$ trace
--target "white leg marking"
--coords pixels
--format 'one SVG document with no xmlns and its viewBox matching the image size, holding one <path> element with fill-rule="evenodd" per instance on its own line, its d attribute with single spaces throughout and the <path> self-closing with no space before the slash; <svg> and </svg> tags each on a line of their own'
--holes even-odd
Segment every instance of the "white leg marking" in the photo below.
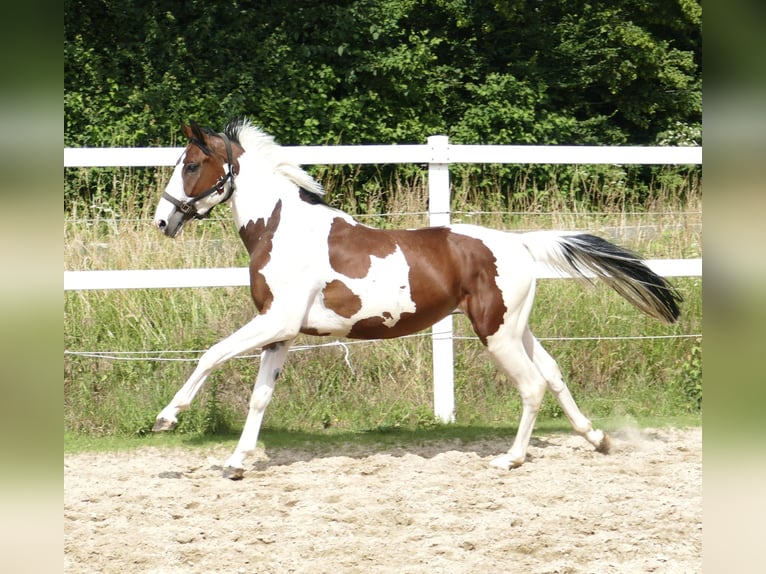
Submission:
<svg viewBox="0 0 766 574">
<path fill-rule="evenodd" d="M 263 347 L 275 342 L 294 338 L 298 332 L 299 326 L 292 329 L 287 329 L 276 321 L 271 313 L 257 316 L 251 321 L 223 340 L 209 348 L 200 359 L 196 368 L 183 386 L 165 408 L 158 415 L 155 430 L 162 430 L 173 427 L 177 422 L 177 416 L 179 412 L 188 409 L 192 401 L 213 369 L 230 358 L 259 347 Z"/>
<path fill-rule="evenodd" d="M 225 476 L 234 479 L 242 478 L 245 457 L 255 451 L 260 428 L 265 411 L 271 399 L 275 385 L 287 356 L 291 341 L 274 344 L 275 345 L 263 351 L 261 358 L 261 363 L 250 402 L 250 406 L 242 434 L 235 450 L 226 462 Z"/>
<path fill-rule="evenodd" d="M 603 431 L 593 429 L 592 422 L 581 412 L 564 380 L 559 367 L 555 360 L 551 357 L 529 330 L 528 328 L 524 334 L 525 347 L 533 361 L 547 382 L 549 388 L 555 397 L 575 431 L 584 437 L 600 452 L 607 452 L 609 448 L 609 439 Z"/>
<path fill-rule="evenodd" d="M 487 348 L 494 359 L 503 369 L 516 386 L 522 399 L 522 414 L 513 444 L 506 454 L 498 457 L 491 462 L 492 466 L 507 469 L 517 467 L 524 463 L 535 422 L 546 390 L 546 381 L 531 359 L 524 345 L 523 335 L 527 329 L 528 318 L 534 301 L 535 287 L 534 281 L 530 277 L 529 281 L 519 279 L 501 287 L 508 310 L 504 318 L 504 322 L 496 332 L 487 338 Z M 507 277 L 515 277 L 513 273 L 506 272 Z"/>
<path fill-rule="evenodd" d="M 545 394 L 546 382 L 524 349 L 521 338 L 510 333 L 505 326 L 499 329 L 497 333 L 488 339 L 488 348 L 492 356 L 505 371 L 511 380 L 516 384 L 522 399 L 522 414 L 516 436 L 512 445 L 507 454 L 498 457 L 491 462 L 492 466 L 507 469 L 517 467 L 524 463 L 529 443 L 539 409 Z"/>
</svg>

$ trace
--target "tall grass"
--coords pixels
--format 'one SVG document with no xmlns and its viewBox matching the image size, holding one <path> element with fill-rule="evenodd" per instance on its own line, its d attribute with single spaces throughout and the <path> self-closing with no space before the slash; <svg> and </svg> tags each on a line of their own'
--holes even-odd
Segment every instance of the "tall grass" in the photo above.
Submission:
<svg viewBox="0 0 766 574">
<path fill-rule="evenodd" d="M 201 352 L 252 318 L 255 310 L 246 288 L 201 288 L 65 292 L 64 317 L 65 431 L 101 435 L 141 435 L 150 432 L 154 419 L 191 372 Z M 645 317 L 601 284 L 589 290 L 570 280 L 540 280 L 531 327 L 559 363 L 582 410 L 595 419 L 626 415 L 668 417 L 701 410 L 701 342 L 695 338 L 641 338 L 701 333 L 701 279 L 683 277 L 674 281 L 685 298 L 680 322 L 668 327 Z M 696 173 L 676 174 L 656 178 L 638 198 L 621 182 L 583 176 L 561 190 L 553 179 L 541 187 L 519 179 L 510 187 L 463 178 L 453 189 L 453 220 L 518 231 L 545 228 L 586 230 L 602 235 L 649 258 L 701 257 L 701 191 Z M 435 424 L 432 413 L 432 364 L 428 333 L 392 341 L 360 342 L 301 336 L 289 358 L 263 423 L 267 427 L 297 430 L 421 427 Z M 64 222 L 64 269 L 120 269 L 245 266 L 248 259 L 225 208 L 210 220 L 189 224 L 180 239 L 169 241 L 150 227 L 154 202 L 137 199 L 158 196 L 168 172 L 159 170 L 155 190 L 131 188 L 147 178 L 122 177 L 106 186 L 117 195 L 100 194 L 97 186 L 87 200 L 70 200 Z M 521 407 L 515 390 L 488 357 L 463 316 L 455 316 L 455 391 L 458 423 L 486 426 L 514 426 Z M 427 185 L 419 174 L 365 183 L 365 196 L 356 193 L 353 178 L 325 177 L 329 202 L 357 214 L 363 222 L 379 226 L 414 227 L 426 224 Z M 234 359 L 214 372 L 190 411 L 183 413 L 178 432 L 199 434 L 235 430 L 242 424 L 258 367 L 257 350 L 252 357 Z M 549 396 L 541 416 L 556 420 L 563 415 Z"/>
</svg>

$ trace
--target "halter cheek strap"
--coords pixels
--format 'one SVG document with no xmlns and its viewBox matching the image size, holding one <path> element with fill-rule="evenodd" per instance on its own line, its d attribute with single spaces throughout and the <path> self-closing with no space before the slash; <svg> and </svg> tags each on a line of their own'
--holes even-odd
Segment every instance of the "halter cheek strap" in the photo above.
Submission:
<svg viewBox="0 0 766 574">
<path fill-rule="evenodd" d="M 235 190 L 235 183 L 234 178 L 237 174 L 232 161 L 232 152 L 231 143 L 228 137 L 223 132 L 217 135 L 222 138 L 226 147 L 227 157 L 227 173 L 217 180 L 214 186 L 196 196 L 182 201 L 165 192 L 161 196 L 172 203 L 180 211 L 186 216 L 200 220 L 209 217 L 214 207 L 229 200 Z M 224 197 L 204 214 L 200 214 L 196 208 L 195 203 L 211 195 L 216 192 L 220 194 L 225 193 Z M 225 185 L 227 181 L 231 181 L 227 191 Z"/>
</svg>

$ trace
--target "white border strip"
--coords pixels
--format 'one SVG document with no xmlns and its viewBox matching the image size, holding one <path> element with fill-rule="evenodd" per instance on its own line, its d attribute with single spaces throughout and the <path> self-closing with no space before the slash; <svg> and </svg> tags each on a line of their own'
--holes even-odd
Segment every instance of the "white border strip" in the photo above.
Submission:
<svg viewBox="0 0 766 574">
<path fill-rule="evenodd" d="M 249 273 L 246 267 L 238 268 L 202 268 L 184 269 L 69 271 L 64 272 L 64 291 L 163 288 L 218 287 L 249 286 Z M 702 259 L 662 259 L 647 261 L 648 266 L 658 274 L 667 277 L 691 276 L 702 277 Z M 541 263 L 538 267 L 537 277 L 543 279 L 570 278 L 570 275 L 561 273 Z"/>
</svg>

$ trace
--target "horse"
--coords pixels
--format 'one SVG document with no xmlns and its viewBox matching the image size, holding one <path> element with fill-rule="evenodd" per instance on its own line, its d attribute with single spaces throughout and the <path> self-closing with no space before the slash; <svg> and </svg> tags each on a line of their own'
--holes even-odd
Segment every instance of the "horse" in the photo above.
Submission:
<svg viewBox="0 0 766 574">
<path fill-rule="evenodd" d="M 368 340 L 400 337 L 422 331 L 453 312 L 463 312 L 490 355 L 516 385 L 521 397 L 522 413 L 512 447 L 489 464 L 507 470 L 523 465 L 538 412 L 547 389 L 553 393 L 574 430 L 602 454 L 610 452 L 610 435 L 592 425 L 576 404 L 556 362 L 535 337 L 527 324 L 535 294 L 535 267 L 538 261 L 587 282 L 599 278 L 642 312 L 668 324 L 677 321 L 682 297 L 668 281 L 653 272 L 636 254 L 595 235 L 580 232 L 544 230 L 519 234 L 468 224 L 389 230 L 367 226 L 323 201 L 323 187 L 302 168 L 289 160 L 274 138 L 245 118 L 235 118 L 219 133 L 191 122 L 180 127 L 188 142 L 155 209 L 154 224 L 166 237 L 175 238 L 189 220 L 206 218 L 217 205 L 227 204 L 249 256 L 250 294 L 257 310 L 253 319 L 203 353 L 189 378 L 157 417 L 152 431 L 172 430 L 211 372 L 225 361 L 260 347 L 260 363 L 241 436 L 222 473 L 226 479 L 243 479 L 246 457 L 255 451 L 262 419 L 292 343 L 299 334 Z"/>
</svg>

